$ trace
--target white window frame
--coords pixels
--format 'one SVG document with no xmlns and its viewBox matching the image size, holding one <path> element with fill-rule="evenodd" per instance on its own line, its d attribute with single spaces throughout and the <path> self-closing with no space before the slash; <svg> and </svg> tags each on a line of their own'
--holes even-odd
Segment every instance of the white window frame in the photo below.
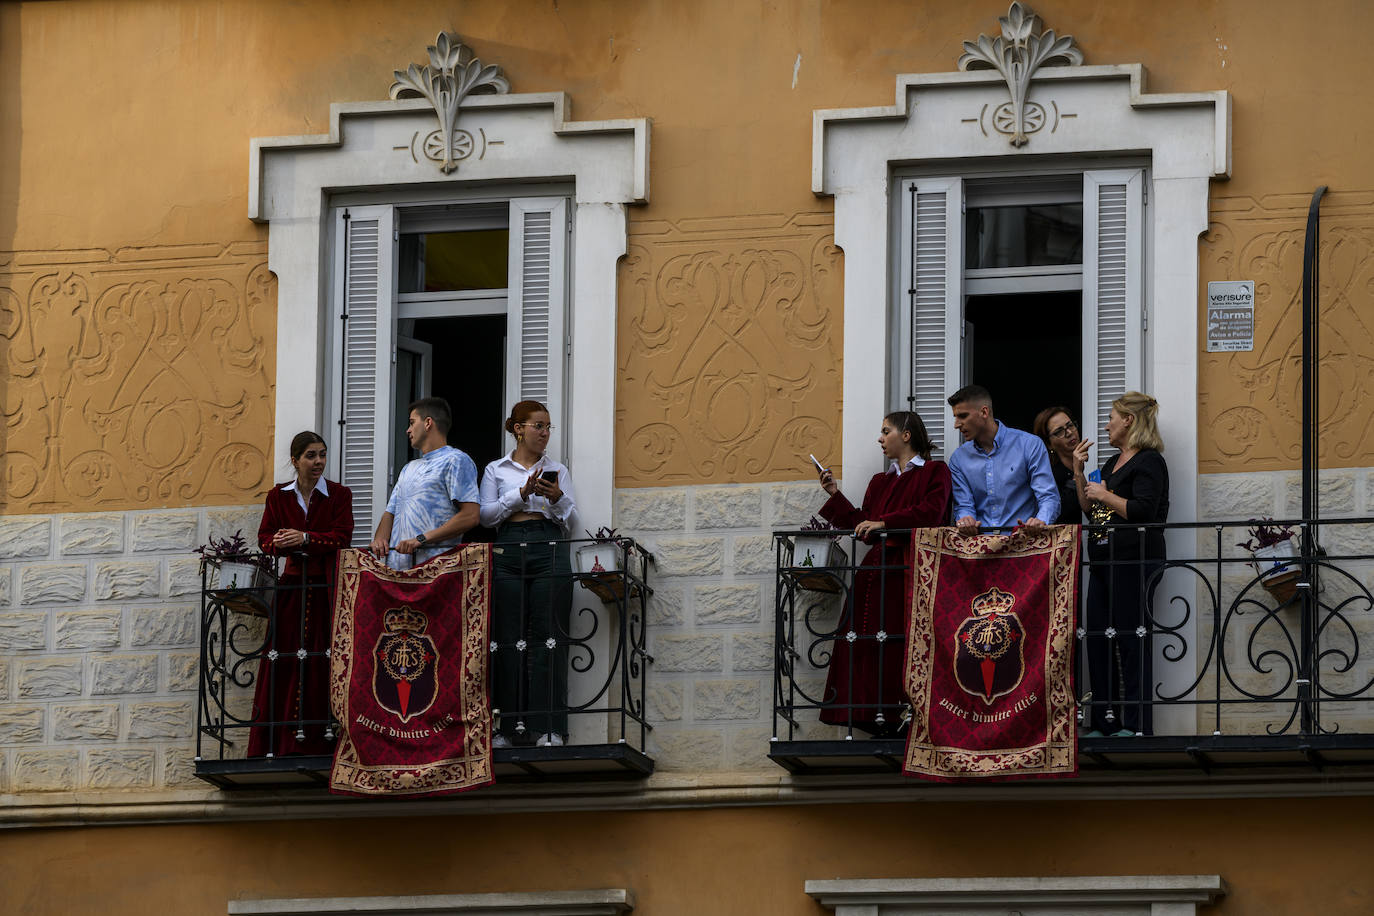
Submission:
<svg viewBox="0 0 1374 916">
<path fill-rule="evenodd" d="M 393 460 L 392 445 L 397 427 L 406 421 L 395 410 L 397 350 L 401 344 L 398 322 L 414 318 L 465 315 L 504 315 L 507 320 L 506 369 L 501 396 L 503 408 L 525 398 L 540 400 L 559 418 L 567 416 L 563 398 L 570 345 L 566 331 L 568 250 L 572 242 L 568 198 L 561 196 L 516 197 L 506 201 L 467 203 L 479 218 L 466 220 L 461 203 L 421 207 L 424 217 L 413 218 L 414 206 L 399 207 L 383 194 L 350 199 L 381 202 L 344 203 L 333 207 L 331 244 L 335 266 L 328 299 L 331 303 L 325 419 L 341 432 L 329 454 L 328 474 L 350 488 L 354 496 L 354 547 L 368 544 L 400 469 Z M 488 215 L 498 205 L 509 212 L 510 241 L 507 288 L 475 291 L 400 293 L 399 237 L 404 232 L 496 227 Z M 359 251 L 344 235 L 359 235 L 351 226 L 363 222 L 370 245 Z M 554 456 L 564 455 L 565 423 L 550 444 Z M 361 255 L 360 271 L 350 262 Z"/>
<path fill-rule="evenodd" d="M 845 879 L 805 881 L 805 891 L 821 906 L 839 916 L 979 916 L 990 913 L 1027 912 L 1090 916 L 1107 911 L 1118 916 L 1196 916 L 1198 905 L 1211 905 L 1228 892 L 1227 883 L 1218 875 L 1117 875 L 1103 876 L 956 877 L 912 879 Z"/>
<path fill-rule="evenodd" d="M 339 914 L 377 914 L 381 916 L 433 916 L 440 913 L 486 916 L 508 912 L 525 916 L 618 916 L 633 911 L 635 904 L 634 892 L 624 887 L 592 890 L 353 897 L 228 900 L 227 911 L 228 916 L 267 916 L 273 914 L 332 916 Z"/>
<path fill-rule="evenodd" d="M 893 337 L 890 404 L 905 406 L 915 384 L 915 408 L 926 422 L 936 457 L 945 458 L 959 441 L 946 405 L 947 394 L 970 382 L 966 306 L 969 295 L 1081 290 L 1081 387 L 1084 437 L 1101 441 L 1112 399 L 1127 390 L 1144 389 L 1144 273 L 1147 215 L 1144 192 L 1149 172 L 1145 167 L 1102 169 L 1099 163 L 1050 175 L 998 173 L 996 182 L 989 182 L 984 171 L 972 167 L 967 173 L 899 174 L 893 182 L 892 207 L 899 215 L 893 261 L 897 265 L 891 291 Z M 1083 244 L 1080 264 L 981 269 L 965 268 L 966 218 L 970 208 L 1062 201 L 1066 192 L 1083 201 Z M 1100 200 L 1109 193 L 1124 213 L 1113 212 L 1123 236 L 1112 248 L 1098 251 L 1102 236 L 1098 217 Z M 941 213 L 927 209 L 912 220 L 913 202 L 943 198 Z M 938 364 L 939 345 L 930 341 L 943 333 L 943 366 Z M 917 329 L 912 328 L 911 290 L 915 289 Z M 1090 463 L 1100 463 L 1108 452 L 1091 456 Z M 1107 331 L 1107 344 L 1099 346 L 1100 331 Z M 1099 299 L 1108 307 L 1099 312 Z"/>
<path fill-rule="evenodd" d="M 889 107 L 814 111 L 812 192 L 834 198 L 835 244 L 845 252 L 842 469 L 845 478 L 862 481 L 881 469 L 877 452 L 871 446 L 871 425 L 892 409 L 893 371 L 900 327 L 893 322 L 901 215 L 892 198 L 892 186 L 909 170 L 943 169 L 946 176 L 999 173 L 1010 176 L 1069 170 L 1148 164 L 1151 174 L 1141 193 L 1148 194 L 1150 213 L 1141 250 L 1142 306 L 1152 332 L 1144 339 L 1140 378 L 1161 405 L 1160 428 L 1169 450 L 1171 521 L 1194 521 L 1197 517 L 1197 402 L 1199 299 L 1198 237 L 1207 230 L 1210 182 L 1231 174 L 1231 104 L 1226 91 L 1147 95 L 1140 65 L 1042 67 L 1031 86 L 1029 99 L 1076 116 L 1034 133 L 1027 145 L 1013 149 L 1005 136 L 979 130 L 977 114 L 1006 102 L 1008 86 L 995 71 L 902 75 L 896 79 L 896 103 Z M 1167 577 L 1155 601 L 1167 607 L 1171 595 L 1190 595 L 1192 586 L 1181 577 Z M 1165 692 L 1182 693 L 1193 680 L 1179 665 L 1162 672 Z M 1196 545 L 1187 532 L 1175 531 L 1167 536 L 1170 556 L 1192 556 Z M 1195 722 L 1156 722 L 1157 729 L 1194 728 Z M 1196 621 L 1190 621 L 1179 635 L 1194 640 Z M 1154 345 L 1161 329 L 1168 341 Z"/>
<path fill-rule="evenodd" d="M 581 519 L 592 526 L 611 523 L 613 502 L 617 269 L 627 245 L 627 206 L 648 202 L 649 120 L 570 121 L 567 98 L 561 92 L 468 96 L 460 110 L 459 127 L 504 141 L 484 155 L 463 159 L 454 173 L 442 174 L 435 163 L 410 153 L 412 139 L 434 130 L 435 114 L 423 99 L 334 104 L 328 134 L 255 139 L 250 143 L 248 216 L 269 226 L 268 267 L 277 277 L 276 465 L 287 467 L 290 438 L 300 429 L 316 429 L 331 440 L 336 434 L 325 411 L 329 338 L 330 206 L 352 202 L 351 194 L 382 194 L 395 205 L 473 196 L 496 187 L 561 184 L 572 190 L 567 335 L 577 353 L 568 373 L 566 415 L 559 420 L 568 430 L 564 461 L 576 471 Z"/>
</svg>

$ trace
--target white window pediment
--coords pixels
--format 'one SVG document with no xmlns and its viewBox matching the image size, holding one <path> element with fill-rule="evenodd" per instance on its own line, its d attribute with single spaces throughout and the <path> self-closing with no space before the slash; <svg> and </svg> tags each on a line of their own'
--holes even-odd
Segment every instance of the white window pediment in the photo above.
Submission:
<svg viewBox="0 0 1374 916">
<path fill-rule="evenodd" d="M 1013 145 L 1010 127 L 993 116 L 1009 102 L 1008 82 L 994 71 L 898 75 L 896 104 L 891 107 L 819 110 L 813 114 L 813 193 L 835 198 L 835 241 L 845 254 L 843 459 L 846 476 L 862 479 L 878 470 L 869 442 L 876 419 L 900 404 L 891 404 L 893 362 L 872 359 L 875 341 L 893 341 L 892 302 L 902 277 L 892 281 L 903 231 L 901 213 L 894 212 L 892 188 L 900 170 L 918 169 L 935 176 L 1034 173 L 1067 162 L 1080 171 L 1115 167 L 1112 160 L 1149 161 L 1147 193 L 1152 213 L 1143 231 L 1142 292 L 1150 329 L 1168 328 L 1168 346 L 1143 341 L 1142 379 L 1165 408 L 1160 417 L 1172 464 L 1188 471 L 1175 482 L 1173 503 L 1188 514 L 1195 503 L 1197 237 L 1206 229 L 1209 181 L 1230 176 L 1230 101 L 1226 91 L 1153 95 L 1144 92 L 1144 72 L 1139 65 L 1045 67 L 1036 72 L 1026 97 L 1038 113 L 1024 145 Z M 931 302 L 947 293 L 931 286 Z M 932 399 L 926 409 L 944 409 Z"/>
<path fill-rule="evenodd" d="M 503 76 L 486 67 L 486 88 L 496 94 L 461 94 L 450 112 L 422 97 L 331 105 L 328 134 L 253 139 L 250 146 L 249 218 L 270 224 L 268 265 L 278 278 L 276 422 L 276 464 L 285 467 L 290 437 L 300 429 L 317 429 L 335 444 L 336 418 L 324 413 L 335 380 L 326 377 L 331 339 L 331 284 L 337 283 L 332 201 L 349 200 L 400 205 L 440 204 L 467 199 L 514 199 L 570 187 L 566 274 L 564 340 L 549 344 L 577 351 L 565 369 L 566 412 L 556 422 L 568 431 L 561 458 L 576 469 L 581 516 L 593 524 L 609 523 L 611 515 L 615 339 L 616 265 L 626 248 L 626 206 L 648 201 L 648 118 L 571 122 L 567 97 L 561 93 L 506 94 Z M 431 63 L 467 61 L 472 53 L 443 35 L 429 51 Z M 397 71 L 393 95 L 415 94 L 405 90 L 407 71 Z M 560 315 L 549 317 L 556 330 Z"/>
</svg>

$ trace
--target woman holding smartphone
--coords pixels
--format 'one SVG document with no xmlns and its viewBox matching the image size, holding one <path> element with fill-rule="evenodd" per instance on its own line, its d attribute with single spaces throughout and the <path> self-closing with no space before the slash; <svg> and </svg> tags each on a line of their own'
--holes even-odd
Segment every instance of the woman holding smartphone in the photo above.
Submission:
<svg viewBox="0 0 1374 916">
<path fill-rule="evenodd" d="M 853 528 L 861 541 L 873 545 L 856 573 L 850 602 L 840 622 L 828 672 L 821 722 L 853 727 L 880 737 L 896 736 L 902 723 L 904 646 L 910 596 L 909 534 L 877 535 L 881 530 L 935 527 L 949 524 L 952 485 L 950 472 L 945 462 L 930 460 L 932 446 L 922 419 L 912 411 L 896 411 L 883 419 L 878 440 L 888 467 L 870 480 L 861 507 L 855 508 L 839 489 L 829 469 L 820 469 L 820 484 L 830 496 L 819 513 L 839 528 Z"/>
<path fill-rule="evenodd" d="M 573 585 L 568 543 L 550 543 L 568 538 L 575 502 L 568 468 L 545 454 L 553 427 L 546 407 L 538 401 L 522 400 L 513 407 L 504 428 L 515 437 L 515 449 L 486 467 L 480 487 L 480 523 L 497 531 L 493 552 L 494 579 L 492 637 L 498 646 L 494 659 L 492 706 L 503 712 L 493 747 L 509 747 L 515 744 L 563 745 L 567 734 L 567 637 Z M 524 651 L 516 647 L 524 639 Z"/>
</svg>

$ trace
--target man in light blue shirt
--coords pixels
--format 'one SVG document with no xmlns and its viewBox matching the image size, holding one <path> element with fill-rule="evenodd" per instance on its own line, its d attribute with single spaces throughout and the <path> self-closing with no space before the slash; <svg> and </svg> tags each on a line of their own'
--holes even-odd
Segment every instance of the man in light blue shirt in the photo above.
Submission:
<svg viewBox="0 0 1374 916">
<path fill-rule="evenodd" d="M 1032 530 L 1043 528 L 1059 515 L 1060 501 L 1045 446 L 1037 436 L 1002 425 L 993 417 L 991 394 L 979 385 L 967 385 L 948 398 L 956 426 L 966 440 L 952 454 L 949 461 L 952 479 L 954 517 L 961 534 L 974 535 L 983 527 L 1006 527 L 1021 525 Z"/>
<path fill-rule="evenodd" d="M 461 543 L 463 534 L 479 523 L 479 495 L 475 465 L 469 456 L 446 443 L 452 415 L 447 401 L 441 398 L 423 398 L 410 405 L 407 438 L 412 446 L 421 452 L 421 457 L 408 462 L 401 471 L 369 548 L 378 557 L 386 556 L 388 566 L 400 570 L 411 568 Z"/>
</svg>

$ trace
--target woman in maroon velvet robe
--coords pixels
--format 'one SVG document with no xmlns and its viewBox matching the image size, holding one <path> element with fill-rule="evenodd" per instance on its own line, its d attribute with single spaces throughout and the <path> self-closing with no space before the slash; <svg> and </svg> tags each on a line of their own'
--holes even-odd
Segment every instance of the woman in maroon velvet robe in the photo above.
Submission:
<svg viewBox="0 0 1374 916">
<path fill-rule="evenodd" d="M 890 466 L 870 480 L 861 507 L 855 508 L 839 490 L 828 469 L 820 474 L 821 485 L 831 496 L 819 513 L 838 528 L 853 528 L 864 543 L 872 545 L 856 573 L 851 596 L 839 625 L 832 653 L 820 719 L 825 723 L 851 726 L 879 737 L 895 737 L 901 725 L 901 711 L 905 703 L 903 680 L 905 636 L 910 604 L 909 535 L 877 536 L 880 530 L 932 527 L 948 525 L 952 487 L 947 464 L 930 460 L 931 444 L 922 420 L 915 412 L 899 411 L 884 418 L 878 442 Z"/>
<path fill-rule="evenodd" d="M 348 487 L 323 478 L 327 446 L 317 432 L 299 433 L 291 443 L 291 459 L 297 473 L 296 480 L 269 490 L 258 535 L 261 551 L 287 557 L 280 579 L 266 650 L 259 667 L 253 707 L 253 720 L 276 724 L 252 728 L 247 756 L 333 754 L 328 687 L 328 659 L 324 654 L 331 642 L 333 594 L 338 550 L 348 546 L 353 535 L 352 494 Z M 302 648 L 307 654 L 303 661 L 297 653 Z"/>
</svg>

